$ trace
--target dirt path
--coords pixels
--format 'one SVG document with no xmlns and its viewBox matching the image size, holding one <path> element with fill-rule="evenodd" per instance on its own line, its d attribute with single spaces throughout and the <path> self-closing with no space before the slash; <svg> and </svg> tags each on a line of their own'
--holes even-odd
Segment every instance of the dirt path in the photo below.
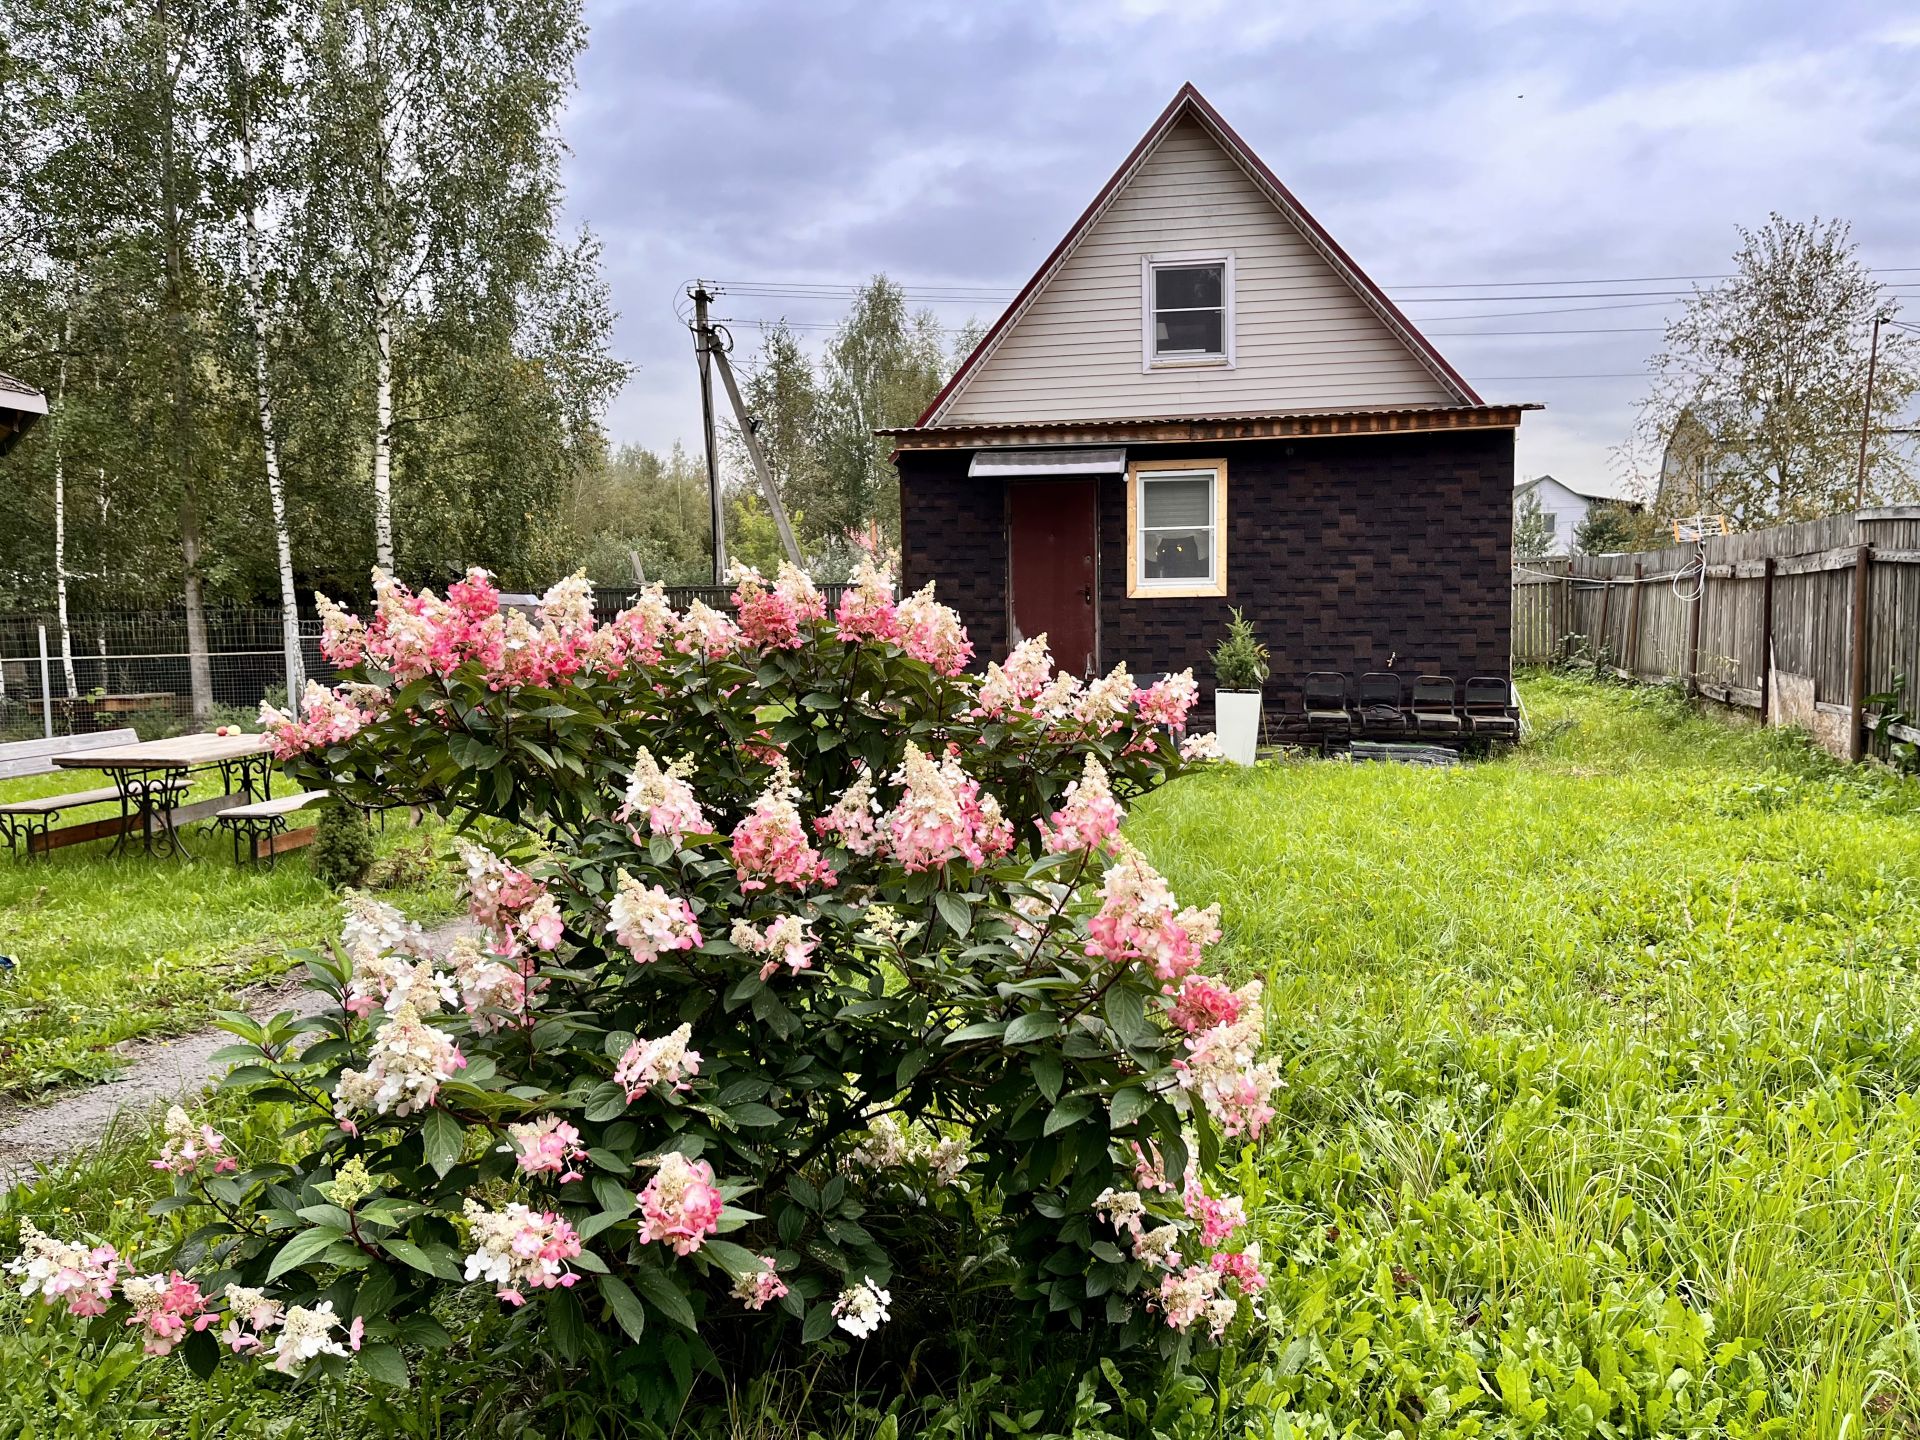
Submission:
<svg viewBox="0 0 1920 1440">
<path fill-rule="evenodd" d="M 210 1057 L 236 1038 L 223 1030 L 211 1029 L 184 1036 L 125 1042 L 117 1051 L 128 1063 L 114 1079 L 37 1103 L 0 1106 L 0 1184 L 8 1185 L 32 1178 L 43 1164 L 65 1160 L 98 1141 L 118 1115 L 141 1120 L 151 1110 L 194 1095 L 221 1077 L 227 1066 L 214 1063 Z M 234 997 L 249 1014 L 264 1019 L 285 1009 L 302 1016 L 317 1012 L 326 1003 L 325 997 L 304 987 L 299 976 L 292 976 L 277 986 L 244 992 Z M 471 929 L 470 922 L 458 919 L 429 931 L 435 940 L 444 942 Z"/>
</svg>

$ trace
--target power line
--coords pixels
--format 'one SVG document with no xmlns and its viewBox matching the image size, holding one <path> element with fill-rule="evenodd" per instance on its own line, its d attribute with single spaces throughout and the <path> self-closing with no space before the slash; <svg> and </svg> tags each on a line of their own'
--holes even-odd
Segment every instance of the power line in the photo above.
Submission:
<svg viewBox="0 0 1920 1440">
<path fill-rule="evenodd" d="M 1647 327 L 1622 327 L 1463 331 L 1445 332 L 1426 330 L 1422 332 L 1430 338 L 1447 339 L 1516 336 L 1590 335 L 1605 334 L 1666 334 L 1665 326 Z M 1454 320 L 1462 317 L 1446 317 Z"/>
</svg>

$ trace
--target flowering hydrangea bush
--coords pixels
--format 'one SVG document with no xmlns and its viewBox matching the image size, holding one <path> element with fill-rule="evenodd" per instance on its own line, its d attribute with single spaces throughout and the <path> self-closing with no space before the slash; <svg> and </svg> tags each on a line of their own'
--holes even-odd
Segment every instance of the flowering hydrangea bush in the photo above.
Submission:
<svg viewBox="0 0 1920 1440">
<path fill-rule="evenodd" d="M 482 571 L 435 597 L 380 577 L 370 621 L 323 603 L 326 651 L 347 677 L 299 720 L 265 716 L 291 771 L 353 802 L 424 805 L 518 839 L 506 855 L 460 841 L 473 934 L 440 946 L 385 905 L 354 896 L 338 947 L 307 962 L 330 1006 L 308 1020 L 234 1021 L 230 1089 L 294 1108 L 297 1161 L 253 1162 L 193 1115 L 171 1115 L 158 1165 L 206 1219 L 190 1255 L 142 1258 L 140 1275 L 110 1249 L 23 1228 L 20 1288 L 86 1321 L 137 1325 L 155 1353 L 178 1348 L 195 1364 L 248 1355 L 284 1370 L 357 1364 L 380 1380 L 404 1380 L 399 1345 L 443 1341 L 435 1302 L 468 1285 L 510 1310 L 515 1333 L 566 1364 L 639 1341 L 648 1363 L 685 1367 L 704 1345 L 884 1343 L 897 1319 L 938 1313 L 929 1277 L 982 1265 L 1042 1323 L 1111 1327 L 1113 1344 L 1219 1337 L 1266 1283 L 1220 1155 L 1270 1123 L 1277 1068 L 1262 1056 L 1259 987 L 1232 988 L 1207 970 L 1218 910 L 1186 907 L 1119 831 L 1126 803 L 1208 753 L 1183 733 L 1195 692 L 1190 675 L 1138 687 L 1121 666 L 1090 684 L 1054 671 L 1042 636 L 971 676 L 971 643 L 928 590 L 897 603 L 887 578 L 865 566 L 834 615 L 802 574 L 735 571 L 737 620 L 698 605 L 681 615 L 652 590 L 602 627 L 579 581 L 556 585 L 531 617 L 505 608 Z"/>
</svg>

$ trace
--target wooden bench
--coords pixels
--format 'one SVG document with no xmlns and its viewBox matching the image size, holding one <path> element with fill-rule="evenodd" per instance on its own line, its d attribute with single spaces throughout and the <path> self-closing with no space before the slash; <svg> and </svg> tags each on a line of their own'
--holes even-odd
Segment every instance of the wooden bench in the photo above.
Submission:
<svg viewBox="0 0 1920 1440">
<path fill-rule="evenodd" d="M 231 807 L 217 811 L 215 818 L 218 823 L 229 826 L 233 830 L 236 866 L 243 862 L 243 837 L 246 857 L 271 869 L 279 853 L 309 844 L 314 838 L 317 828 L 310 826 L 297 830 L 288 830 L 288 818 L 311 805 L 328 800 L 329 791 L 321 789 Z"/>
<path fill-rule="evenodd" d="M 0 804 L 0 831 L 14 856 L 22 846 L 29 857 L 74 844 L 118 836 L 139 824 L 139 815 L 124 805 L 120 814 L 54 829 L 54 822 L 67 810 L 122 801 L 118 789 L 110 786 L 90 790 Z M 176 797 L 188 790 L 190 782 L 181 777 L 166 781 L 170 793 Z"/>
<path fill-rule="evenodd" d="M 61 846 L 120 835 L 138 820 L 123 804 L 120 815 L 53 830 L 54 821 L 66 811 L 121 801 L 118 788 L 109 786 L 0 804 L 0 834 L 16 858 L 23 846 L 29 857 Z M 138 743 L 135 731 L 124 729 L 0 744 L 0 779 L 51 773 L 56 769 L 53 757 Z M 172 790 L 185 791 L 186 780 L 169 782 Z"/>
</svg>

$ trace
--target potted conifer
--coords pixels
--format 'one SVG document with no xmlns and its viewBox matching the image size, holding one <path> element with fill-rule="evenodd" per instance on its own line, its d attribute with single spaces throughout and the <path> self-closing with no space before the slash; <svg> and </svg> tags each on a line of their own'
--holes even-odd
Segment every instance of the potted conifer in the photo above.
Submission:
<svg viewBox="0 0 1920 1440">
<path fill-rule="evenodd" d="M 1243 765 L 1253 764 L 1262 721 L 1262 686 L 1269 673 L 1270 652 L 1259 640 L 1239 608 L 1233 608 L 1226 636 L 1213 651 L 1212 662 L 1216 680 L 1215 703 L 1216 732 L 1221 749 L 1227 759 Z"/>
</svg>

